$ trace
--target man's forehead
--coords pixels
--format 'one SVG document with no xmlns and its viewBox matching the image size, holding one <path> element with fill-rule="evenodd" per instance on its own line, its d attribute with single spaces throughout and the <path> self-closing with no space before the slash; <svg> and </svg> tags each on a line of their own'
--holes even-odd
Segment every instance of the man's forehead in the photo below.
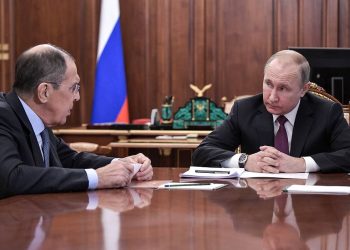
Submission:
<svg viewBox="0 0 350 250">
<path fill-rule="evenodd" d="M 299 77 L 299 67 L 296 65 L 292 63 L 288 63 L 276 61 L 275 60 L 270 63 L 270 64 L 266 66 L 265 71 L 264 78 L 284 78 Z"/>
<path fill-rule="evenodd" d="M 66 60 L 66 64 L 67 66 L 65 74 L 65 78 L 68 79 L 69 79 L 70 77 L 71 81 L 77 82 L 80 82 L 80 78 L 77 72 L 77 68 L 75 62 L 69 58 L 67 56 Z"/>
</svg>

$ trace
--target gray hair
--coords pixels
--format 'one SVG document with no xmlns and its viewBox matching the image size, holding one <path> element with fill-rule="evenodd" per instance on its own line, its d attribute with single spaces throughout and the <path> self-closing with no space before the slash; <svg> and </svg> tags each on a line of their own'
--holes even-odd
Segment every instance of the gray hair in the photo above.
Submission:
<svg viewBox="0 0 350 250">
<path fill-rule="evenodd" d="M 39 84 L 43 82 L 53 82 L 58 84 L 62 82 L 64 78 L 67 67 L 66 62 L 66 58 L 69 58 L 74 61 L 74 59 L 68 52 L 63 49 L 53 45 L 49 44 L 41 44 L 43 45 L 38 45 L 31 48 L 22 53 L 18 58 L 16 62 L 15 71 L 15 80 L 13 86 L 13 88 L 17 93 L 28 94 L 32 95 Z M 58 89 L 58 85 L 54 84 L 53 87 Z"/>
<path fill-rule="evenodd" d="M 301 81 L 304 85 L 305 84 L 309 82 L 310 74 L 310 66 L 308 62 L 304 56 L 297 52 L 293 50 L 282 50 L 272 55 L 268 60 L 265 65 L 264 71 L 267 67 L 274 59 L 280 58 L 287 59 L 289 60 L 296 65 L 299 66 Z"/>
</svg>

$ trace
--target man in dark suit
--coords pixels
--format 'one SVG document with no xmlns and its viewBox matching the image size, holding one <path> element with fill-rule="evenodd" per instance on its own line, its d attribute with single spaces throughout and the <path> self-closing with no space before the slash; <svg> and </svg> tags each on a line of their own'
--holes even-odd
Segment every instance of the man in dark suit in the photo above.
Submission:
<svg viewBox="0 0 350 250">
<path fill-rule="evenodd" d="M 7 94 L 0 92 L 0 196 L 6 196 L 18 194 L 77 191 L 105 188 L 122 187 L 127 185 L 133 176 L 134 164 L 141 164 L 141 168 L 134 178 L 140 180 L 148 180 L 152 178 L 153 172 L 150 160 L 142 154 L 127 157 L 122 159 L 118 159 L 87 153 L 78 153 L 73 150 L 53 134 L 50 128 L 56 125 L 63 125 L 66 121 L 66 117 L 70 114 L 74 102 L 80 99 L 79 91 L 80 85 L 80 80 L 73 57 L 67 52 L 53 45 L 43 44 L 31 48 L 23 53 L 16 62 L 15 79 L 13 86 L 13 91 Z"/>
<path fill-rule="evenodd" d="M 203 166 L 234 167 L 243 167 L 249 171 L 262 172 L 314 172 L 318 171 L 327 172 L 350 171 L 350 129 L 344 117 L 341 105 L 320 98 L 306 91 L 309 80 L 310 67 L 306 59 L 300 54 L 291 50 L 283 50 L 273 55 L 267 62 L 264 70 L 263 93 L 252 97 L 236 101 L 228 117 L 221 126 L 207 136 L 195 151 L 192 159 L 194 165 Z M 284 135 L 284 150 L 278 149 L 275 135 L 279 134 L 280 127 Z M 235 154 L 234 150 L 240 145 L 242 154 Z M 284 127 L 279 124 L 280 116 L 284 116 Z M 277 144 L 281 144 L 280 138 Z"/>
</svg>

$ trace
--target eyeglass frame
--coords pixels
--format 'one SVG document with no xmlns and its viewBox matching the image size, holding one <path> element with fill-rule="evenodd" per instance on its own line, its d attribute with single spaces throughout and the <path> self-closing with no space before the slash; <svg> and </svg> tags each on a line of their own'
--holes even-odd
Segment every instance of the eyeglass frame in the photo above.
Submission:
<svg viewBox="0 0 350 250">
<path fill-rule="evenodd" d="M 80 90 L 80 83 L 74 83 L 73 85 L 69 87 L 69 90 L 74 94 L 78 94 Z M 68 86 L 66 84 L 58 83 L 57 82 L 45 81 L 47 83 L 56 85 L 61 86 L 59 85 L 64 85 Z"/>
</svg>

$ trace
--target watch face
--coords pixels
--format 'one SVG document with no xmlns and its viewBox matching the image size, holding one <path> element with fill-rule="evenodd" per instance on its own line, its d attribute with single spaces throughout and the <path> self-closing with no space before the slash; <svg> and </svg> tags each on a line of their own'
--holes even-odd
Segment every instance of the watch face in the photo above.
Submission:
<svg viewBox="0 0 350 250">
<path fill-rule="evenodd" d="M 242 155 L 239 157 L 239 163 L 245 163 L 247 159 L 247 155 L 243 153 L 244 154 L 240 154 Z"/>
<path fill-rule="evenodd" d="M 240 154 L 242 155 L 240 156 L 238 161 L 239 165 L 240 168 L 244 168 L 244 166 L 247 160 L 248 156 L 247 154 L 243 153 L 244 154 Z"/>
</svg>

